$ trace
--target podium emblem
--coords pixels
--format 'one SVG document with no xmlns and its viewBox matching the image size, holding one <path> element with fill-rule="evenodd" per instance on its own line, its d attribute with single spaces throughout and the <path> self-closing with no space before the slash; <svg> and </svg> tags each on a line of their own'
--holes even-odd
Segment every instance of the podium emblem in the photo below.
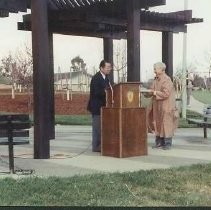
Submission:
<svg viewBox="0 0 211 210">
<path fill-rule="evenodd" d="M 130 103 L 133 102 L 134 97 L 134 93 L 132 91 L 128 91 L 127 94 L 127 98 Z"/>
</svg>

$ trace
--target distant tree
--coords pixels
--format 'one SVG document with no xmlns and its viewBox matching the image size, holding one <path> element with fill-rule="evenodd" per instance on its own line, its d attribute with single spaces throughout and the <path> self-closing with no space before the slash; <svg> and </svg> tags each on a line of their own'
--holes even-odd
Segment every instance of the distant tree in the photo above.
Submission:
<svg viewBox="0 0 211 210">
<path fill-rule="evenodd" d="M 202 88 L 206 88 L 206 86 L 204 78 L 201 77 L 197 74 L 195 74 L 193 80 L 193 86 L 196 87 Z"/>
<path fill-rule="evenodd" d="M 204 53 L 203 59 L 197 60 L 197 64 L 203 72 L 202 73 L 207 76 L 209 77 L 207 78 L 211 78 L 211 48 L 206 51 Z"/>
<path fill-rule="evenodd" d="M 114 62 L 113 69 L 115 73 L 116 71 L 117 79 L 117 83 L 122 82 L 126 82 L 127 80 L 127 52 L 126 54 L 127 49 L 125 41 L 120 41 L 115 45 L 114 50 Z"/>
<path fill-rule="evenodd" d="M 0 71 L 0 75 L 6 77 L 11 80 L 12 85 L 16 84 L 28 87 L 32 85 L 33 64 L 31 49 L 27 47 L 26 46 L 24 50 L 17 50 L 15 54 L 16 55 L 13 55 L 10 53 L 1 59 Z"/>
<path fill-rule="evenodd" d="M 17 70 L 18 72 L 17 68 L 17 64 L 14 57 L 13 57 L 10 52 L 8 55 L 3 58 L 2 58 L 1 62 L 0 71 L 1 76 L 9 78 L 13 84 L 14 84 L 17 79 L 17 73 L 18 75 Z"/>
<path fill-rule="evenodd" d="M 187 86 L 183 87 L 182 83 L 183 85 L 183 69 L 182 65 L 179 65 L 176 70 L 176 73 L 174 75 L 173 81 L 176 92 L 178 99 L 181 96 L 182 92 L 184 89 L 185 88 L 188 88 L 186 87 Z M 196 69 L 195 65 L 192 63 L 191 63 L 187 65 L 186 73 L 186 77 L 185 79 L 189 78 L 189 75 L 193 73 Z"/>
<path fill-rule="evenodd" d="M 72 64 L 71 68 L 73 69 L 73 72 L 82 71 L 86 72 L 87 71 L 86 68 L 86 64 L 83 59 L 79 56 L 77 56 L 71 60 L 71 66 Z"/>
</svg>

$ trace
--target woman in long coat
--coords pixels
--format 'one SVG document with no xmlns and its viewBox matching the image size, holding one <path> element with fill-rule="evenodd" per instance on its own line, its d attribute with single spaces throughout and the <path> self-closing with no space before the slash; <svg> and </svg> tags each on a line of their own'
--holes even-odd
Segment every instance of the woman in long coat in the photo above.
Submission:
<svg viewBox="0 0 211 210">
<path fill-rule="evenodd" d="M 156 76 L 151 87 L 151 92 L 153 96 L 152 103 L 148 110 L 148 121 L 149 129 L 154 132 L 156 137 L 155 142 L 155 147 L 157 148 L 170 149 L 172 145 L 172 138 L 174 135 L 175 130 L 177 126 L 178 118 L 178 112 L 176 108 L 175 97 L 175 93 L 173 84 L 169 76 L 165 73 L 166 65 L 160 62 L 155 64 L 154 65 L 154 72 Z"/>
</svg>

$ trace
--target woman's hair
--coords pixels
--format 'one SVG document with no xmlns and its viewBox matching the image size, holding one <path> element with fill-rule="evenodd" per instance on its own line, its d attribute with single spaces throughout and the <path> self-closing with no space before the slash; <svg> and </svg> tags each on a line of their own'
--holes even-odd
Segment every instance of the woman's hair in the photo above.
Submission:
<svg viewBox="0 0 211 210">
<path fill-rule="evenodd" d="M 111 63 L 105 60 L 102 60 L 100 63 L 99 68 L 104 68 L 106 64 L 107 63 Z"/>
<path fill-rule="evenodd" d="M 162 62 L 158 62 L 154 64 L 153 67 L 156 68 L 160 68 L 165 71 L 166 67 L 166 64 Z"/>
</svg>

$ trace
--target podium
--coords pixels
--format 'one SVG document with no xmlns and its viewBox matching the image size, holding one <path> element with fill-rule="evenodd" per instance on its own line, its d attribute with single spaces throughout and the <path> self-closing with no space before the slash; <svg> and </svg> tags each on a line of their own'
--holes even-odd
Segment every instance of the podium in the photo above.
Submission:
<svg viewBox="0 0 211 210">
<path fill-rule="evenodd" d="M 101 151 L 103 156 L 108 156 L 122 158 L 127 157 L 140 156 L 147 155 L 147 135 L 146 112 L 146 108 L 140 108 L 140 88 L 139 90 L 140 83 L 121 83 L 114 86 L 113 89 L 108 89 L 106 92 L 106 107 L 101 108 Z"/>
</svg>

